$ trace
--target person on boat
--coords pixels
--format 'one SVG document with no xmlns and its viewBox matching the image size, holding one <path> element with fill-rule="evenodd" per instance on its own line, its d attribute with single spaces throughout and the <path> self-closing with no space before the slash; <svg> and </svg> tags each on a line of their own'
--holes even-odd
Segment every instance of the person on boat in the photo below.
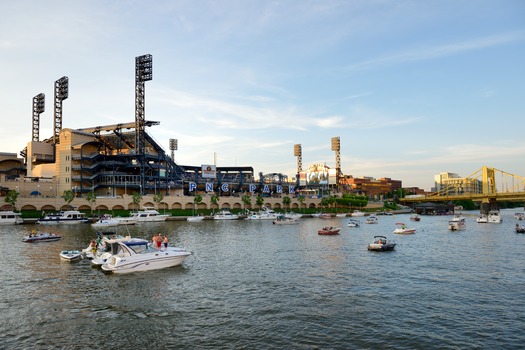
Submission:
<svg viewBox="0 0 525 350">
<path fill-rule="evenodd" d="M 92 240 L 90 244 L 93 256 L 95 256 L 97 249 L 97 244 L 95 240 Z"/>
<path fill-rule="evenodd" d="M 165 250 L 167 250 L 169 241 L 168 240 L 167 235 L 164 235 L 164 237 L 163 241 Z"/>
</svg>

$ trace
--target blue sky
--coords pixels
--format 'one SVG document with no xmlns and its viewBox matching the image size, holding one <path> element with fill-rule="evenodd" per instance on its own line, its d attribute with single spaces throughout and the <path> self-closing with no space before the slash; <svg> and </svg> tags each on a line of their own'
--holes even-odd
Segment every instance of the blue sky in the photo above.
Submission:
<svg viewBox="0 0 525 350">
<path fill-rule="evenodd" d="M 20 152 L 31 138 L 32 98 L 41 92 L 46 94 L 46 110 L 41 116 L 40 139 L 53 135 L 53 82 L 63 76 L 69 76 L 69 98 L 64 101 L 63 126 L 68 129 L 134 121 L 134 79 L 135 57 L 145 54 L 153 55 L 153 80 L 146 83 L 146 119 L 162 123 L 147 130 L 169 152 L 169 138 L 179 139 L 175 160 L 182 165 L 212 164 L 216 156 L 218 166 L 253 166 L 256 173 L 280 172 L 295 177 L 297 161 L 293 151 L 294 144 L 302 144 L 303 168 L 319 162 L 335 168 L 335 156 L 330 143 L 332 137 L 341 137 L 341 163 L 343 174 L 401 179 L 404 186 L 416 186 L 430 191 L 435 173 L 452 172 L 468 177 L 485 165 L 525 177 L 525 0 L 433 1 L 240 1 L 14 1 L 0 0 L 0 114 L 3 125 L 0 132 L 0 152 Z"/>
</svg>

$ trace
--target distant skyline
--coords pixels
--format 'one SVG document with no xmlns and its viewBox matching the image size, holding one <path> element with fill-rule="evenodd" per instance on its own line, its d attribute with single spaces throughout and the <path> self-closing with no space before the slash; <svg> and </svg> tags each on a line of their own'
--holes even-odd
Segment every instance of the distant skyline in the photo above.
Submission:
<svg viewBox="0 0 525 350">
<path fill-rule="evenodd" d="M 40 140 L 53 136 L 53 83 L 63 76 L 69 77 L 69 98 L 63 102 L 63 127 L 73 129 L 134 121 L 134 81 L 135 57 L 146 54 L 153 55 L 153 80 L 146 82 L 146 119 L 161 123 L 146 130 L 169 153 L 169 138 L 178 139 L 175 161 L 183 165 L 213 164 L 216 154 L 217 166 L 252 166 L 256 174 L 279 172 L 294 178 L 297 166 L 293 145 L 301 143 L 303 168 L 319 163 L 335 168 L 335 157 L 330 138 L 340 136 L 342 172 L 348 176 L 401 179 L 404 187 L 432 188 L 435 175 L 446 171 L 467 177 L 485 165 L 525 177 L 524 98 L 525 80 L 525 0 L 405 1 L 168 1 L 0 1 L 0 97 L 1 105 L 0 152 L 19 153 L 31 139 L 32 98 L 41 92 L 46 94 L 46 111 L 41 115 Z"/>
</svg>

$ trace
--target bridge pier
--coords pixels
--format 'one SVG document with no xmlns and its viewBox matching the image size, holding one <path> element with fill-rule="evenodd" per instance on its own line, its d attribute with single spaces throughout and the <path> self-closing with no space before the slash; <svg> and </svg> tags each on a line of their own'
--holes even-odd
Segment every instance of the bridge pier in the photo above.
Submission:
<svg viewBox="0 0 525 350">
<path fill-rule="evenodd" d="M 487 202 L 483 201 L 480 206 L 480 213 L 488 215 L 489 211 L 492 210 L 499 210 L 499 206 L 496 200 L 494 199 L 489 199 L 489 201 Z"/>
</svg>

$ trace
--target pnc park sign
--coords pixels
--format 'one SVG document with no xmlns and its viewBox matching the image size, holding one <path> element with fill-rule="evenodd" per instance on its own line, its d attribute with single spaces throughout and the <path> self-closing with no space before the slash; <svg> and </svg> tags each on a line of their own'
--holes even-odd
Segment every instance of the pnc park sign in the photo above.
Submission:
<svg viewBox="0 0 525 350">
<path fill-rule="evenodd" d="M 272 193 L 271 187 L 275 187 L 275 193 L 281 194 L 285 192 L 283 185 L 270 185 L 266 184 L 262 186 L 262 193 L 268 193 L 268 194 Z M 205 192 L 213 192 L 214 183 L 207 182 L 205 185 Z M 230 188 L 228 183 L 220 184 L 220 190 L 223 192 L 229 192 Z M 191 193 L 197 189 L 197 183 L 193 182 L 189 182 L 188 189 Z M 249 184 L 248 192 L 252 193 L 256 191 L 259 186 L 253 184 Z M 286 187 L 288 187 L 288 194 L 295 194 L 295 186 L 291 185 Z"/>
</svg>

